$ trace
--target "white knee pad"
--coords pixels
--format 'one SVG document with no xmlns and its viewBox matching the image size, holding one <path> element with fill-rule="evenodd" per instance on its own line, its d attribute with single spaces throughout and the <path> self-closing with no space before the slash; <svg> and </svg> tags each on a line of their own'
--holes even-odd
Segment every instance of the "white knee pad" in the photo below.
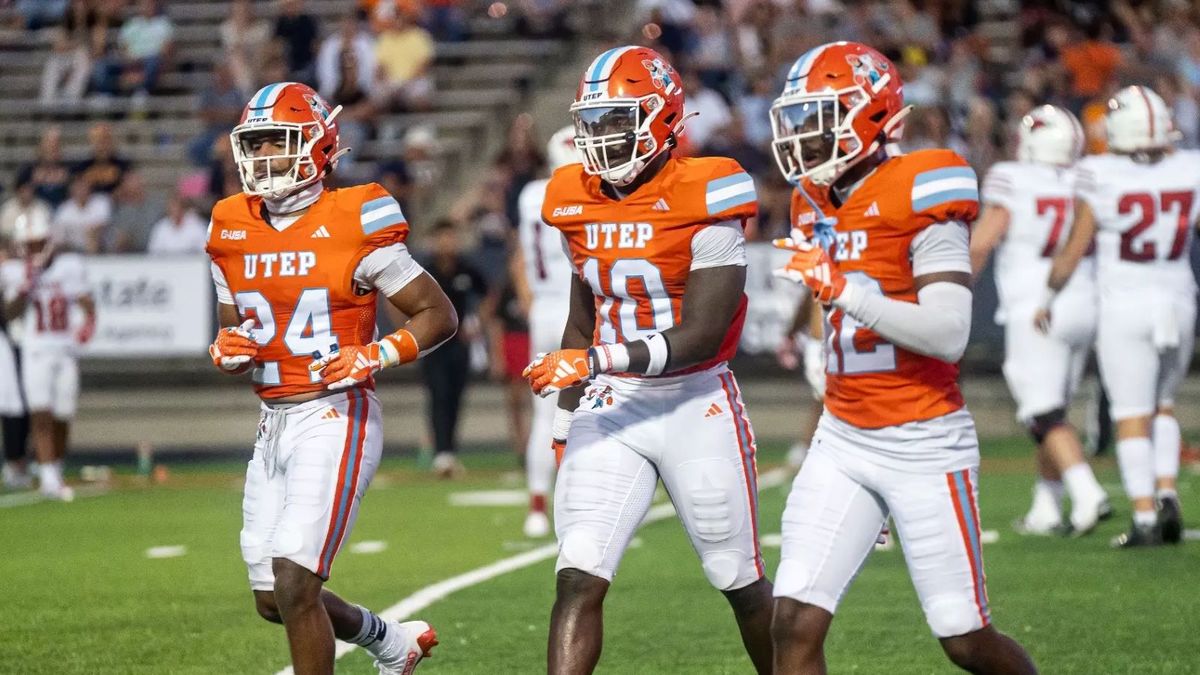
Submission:
<svg viewBox="0 0 1200 675">
<path fill-rule="evenodd" d="M 717 589 L 723 591 L 733 590 L 739 578 L 744 556 L 737 551 L 715 551 L 702 554 L 702 567 L 707 580 Z"/>
<path fill-rule="evenodd" d="M 966 634 L 980 629 L 986 625 L 978 607 L 961 594 L 946 594 L 928 598 L 923 607 L 927 622 L 934 635 L 939 638 L 947 638 Z"/>
<path fill-rule="evenodd" d="M 612 581 L 614 570 L 604 569 L 604 559 L 602 549 L 587 533 L 575 531 L 567 534 L 560 540 L 558 560 L 556 566 L 556 571 L 572 568 Z"/>
</svg>

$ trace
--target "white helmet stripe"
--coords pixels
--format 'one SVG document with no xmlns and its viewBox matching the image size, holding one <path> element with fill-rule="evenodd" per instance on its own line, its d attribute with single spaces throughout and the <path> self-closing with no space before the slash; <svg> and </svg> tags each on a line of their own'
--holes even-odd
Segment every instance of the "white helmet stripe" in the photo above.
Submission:
<svg viewBox="0 0 1200 675">
<path fill-rule="evenodd" d="M 786 88 L 791 89 L 796 88 L 802 85 L 817 58 L 820 56 L 829 45 L 827 44 L 813 48 L 801 56 L 793 65 L 787 76 Z"/>
<path fill-rule="evenodd" d="M 587 92 L 602 91 L 602 84 L 610 78 L 613 70 L 621 55 L 634 48 L 629 46 L 610 49 L 596 57 L 586 72 L 585 80 L 588 86 Z"/>
<path fill-rule="evenodd" d="M 251 109 L 261 109 L 273 107 L 279 97 L 287 86 L 296 83 L 292 82 L 282 82 L 267 85 L 260 89 L 252 98 L 248 107 Z"/>
</svg>

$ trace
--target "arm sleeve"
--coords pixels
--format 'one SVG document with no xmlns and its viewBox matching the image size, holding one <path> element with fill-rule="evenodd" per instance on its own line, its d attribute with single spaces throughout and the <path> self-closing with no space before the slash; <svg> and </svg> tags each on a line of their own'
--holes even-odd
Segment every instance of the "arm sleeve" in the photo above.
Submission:
<svg viewBox="0 0 1200 675">
<path fill-rule="evenodd" d="M 834 304 L 889 341 L 906 349 L 950 363 L 960 360 L 965 350 L 970 331 L 971 319 L 972 293 L 967 287 L 952 282 L 935 282 L 919 290 L 917 303 L 910 303 L 867 291 L 861 287 L 850 284 Z"/>
<path fill-rule="evenodd" d="M 692 237 L 691 244 L 692 259 L 690 269 L 694 270 L 731 265 L 747 266 L 744 243 L 745 239 L 740 222 L 724 221 L 703 228 Z"/>
<path fill-rule="evenodd" d="M 231 305 L 236 304 L 223 273 L 219 266 L 214 261 L 210 266 L 217 299 L 219 303 Z"/>
<path fill-rule="evenodd" d="M 924 229 L 914 237 L 910 245 L 910 252 L 914 277 L 941 272 L 962 272 L 971 273 L 968 229 L 963 223 L 956 221 L 949 221 L 934 224 Z"/>
<path fill-rule="evenodd" d="M 378 290 L 387 298 L 398 292 L 426 270 L 414 259 L 405 245 L 400 243 L 374 250 L 363 259 L 355 270 L 354 281 Z"/>
<path fill-rule="evenodd" d="M 868 291 L 850 283 L 834 304 L 889 341 L 906 349 L 950 363 L 955 363 L 963 356 L 969 336 L 971 324 L 972 293 L 969 288 L 953 282 L 935 282 L 919 290 L 917 303 L 906 302 Z M 914 277 L 932 273 L 956 271 L 971 273 L 966 227 L 956 221 L 929 226 L 914 238 L 911 247 Z"/>
</svg>

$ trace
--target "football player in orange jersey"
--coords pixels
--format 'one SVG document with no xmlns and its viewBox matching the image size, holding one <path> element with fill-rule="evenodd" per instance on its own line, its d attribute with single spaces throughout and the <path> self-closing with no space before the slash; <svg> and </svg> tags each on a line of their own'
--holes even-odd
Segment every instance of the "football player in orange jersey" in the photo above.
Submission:
<svg viewBox="0 0 1200 675">
<path fill-rule="evenodd" d="M 308 85 L 278 82 L 264 87 L 252 97 L 230 138 L 245 192 L 225 199 L 214 206 L 208 244 L 222 327 L 209 351 L 216 366 L 227 373 L 250 372 L 263 409 L 245 485 L 241 545 L 258 613 L 266 620 L 284 624 L 296 673 L 333 673 L 335 636 L 371 651 L 381 673 L 409 673 L 436 643 L 436 633 L 424 621 L 390 622 L 323 589 L 334 558 L 353 527 L 361 500 L 378 466 L 382 448 L 382 418 L 372 376 L 381 369 L 413 361 L 451 337 L 458 326 L 453 306 L 430 276 L 411 258 L 404 244 L 409 229 L 397 202 L 376 184 L 325 190 L 324 181 L 346 149 L 339 148 L 336 114 Z M 376 340 L 376 295 L 382 294 L 410 320 L 397 331 Z"/>
<path fill-rule="evenodd" d="M 557 591 L 550 630 L 548 671 L 554 673 L 590 673 L 599 661 L 602 639 L 602 603 L 626 547 L 648 510 L 661 477 L 710 581 L 729 601 L 750 658 L 759 672 L 770 672 L 771 588 L 758 546 L 755 441 L 735 379 L 725 363 L 735 352 L 746 313 L 744 225 L 758 210 L 753 180 L 729 158 L 672 158 L 685 117 L 681 78 L 659 53 L 642 47 L 617 47 L 599 55 L 584 74 L 571 109 L 583 162 L 560 167 L 547 183 L 541 218 L 562 233 L 574 270 L 568 316 L 559 350 L 534 359 L 525 373 L 537 395 L 559 394 L 553 435 L 560 462 L 554 504 L 558 540 Z"/>
<path fill-rule="evenodd" d="M 972 298 L 967 224 L 976 216 L 978 193 L 975 174 L 962 158 L 948 150 L 928 150 L 900 156 L 889 148 L 906 113 L 898 72 L 885 56 L 862 44 L 841 42 L 822 45 L 801 56 L 789 72 L 784 91 L 771 107 L 775 154 L 784 176 L 795 185 L 793 238 L 778 243 L 795 254 L 779 275 L 807 285 L 826 310 L 826 404 L 809 455 L 794 482 L 783 516 L 781 562 L 776 579 L 774 620 L 775 670 L 780 673 L 825 673 L 823 645 L 839 601 L 871 551 L 889 514 L 895 524 L 928 624 L 952 662 L 975 673 L 1033 673 L 1036 669 L 1021 646 L 991 626 L 984 577 L 976 493 L 979 452 L 975 427 L 957 386 L 958 362 L 968 341 Z"/>
</svg>

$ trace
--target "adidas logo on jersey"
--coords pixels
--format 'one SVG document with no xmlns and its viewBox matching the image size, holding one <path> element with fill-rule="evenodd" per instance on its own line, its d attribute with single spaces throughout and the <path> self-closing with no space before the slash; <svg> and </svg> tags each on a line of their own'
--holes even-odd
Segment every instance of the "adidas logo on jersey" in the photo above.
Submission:
<svg viewBox="0 0 1200 675">
<path fill-rule="evenodd" d="M 652 210 L 661 211 L 670 211 L 670 208 L 666 202 L 664 198 L 659 198 L 656 203 L 652 206 Z"/>
<path fill-rule="evenodd" d="M 863 217 L 879 217 L 881 214 L 877 202 L 873 201 L 866 211 L 864 212 Z"/>
<path fill-rule="evenodd" d="M 331 236 L 327 229 L 325 225 L 321 225 L 318 229 L 312 233 L 311 238 L 330 238 Z"/>
<path fill-rule="evenodd" d="M 341 416 L 335 408 L 331 407 L 322 415 L 322 419 L 337 419 L 341 417 Z"/>
<path fill-rule="evenodd" d="M 706 418 L 713 417 L 719 415 L 723 413 L 723 410 L 718 404 L 714 403 L 709 407 L 704 416 Z"/>
</svg>

